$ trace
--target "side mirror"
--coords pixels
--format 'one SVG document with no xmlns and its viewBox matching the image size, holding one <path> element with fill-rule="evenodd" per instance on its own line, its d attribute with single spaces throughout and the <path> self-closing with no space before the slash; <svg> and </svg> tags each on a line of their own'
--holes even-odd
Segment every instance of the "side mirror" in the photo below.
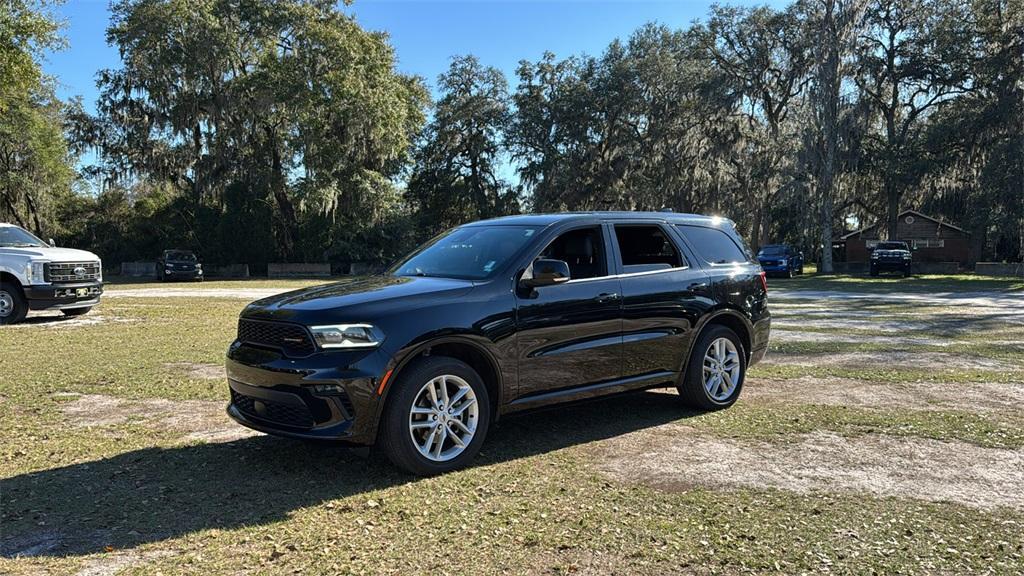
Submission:
<svg viewBox="0 0 1024 576">
<path fill-rule="evenodd" d="M 52 238 L 50 238 L 49 241 L 50 246 L 53 247 L 57 247 L 55 240 Z"/>
<path fill-rule="evenodd" d="M 532 266 L 532 278 L 523 278 L 523 284 L 528 287 L 534 288 L 564 283 L 570 280 L 570 272 L 568 264 L 564 261 L 551 259 L 536 259 Z"/>
</svg>

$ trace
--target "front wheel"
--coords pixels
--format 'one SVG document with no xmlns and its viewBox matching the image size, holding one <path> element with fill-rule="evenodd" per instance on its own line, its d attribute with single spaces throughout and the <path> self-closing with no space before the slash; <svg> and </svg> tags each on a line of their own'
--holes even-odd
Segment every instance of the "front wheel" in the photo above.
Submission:
<svg viewBox="0 0 1024 576">
<path fill-rule="evenodd" d="M 482 379 L 470 366 L 455 358 L 438 356 L 419 359 L 404 369 L 394 385 L 383 416 L 381 444 L 383 451 L 397 467 L 417 475 L 428 476 L 447 472 L 467 466 L 479 451 L 487 432 L 491 416 L 488 393 Z"/>
<path fill-rule="evenodd" d="M 680 397 L 687 406 L 702 410 L 715 410 L 731 406 L 738 398 L 744 382 L 746 363 L 746 355 L 738 336 L 729 328 L 719 325 L 712 325 L 702 332 L 692 351 L 682 383 L 678 387 Z"/>
<path fill-rule="evenodd" d="M 28 304 L 19 286 L 11 283 L 0 283 L 0 325 L 11 324 L 15 324 L 22 321 L 26 317 L 28 310 Z"/>
<path fill-rule="evenodd" d="M 83 307 L 81 308 L 63 309 L 62 312 L 65 316 L 71 316 L 69 317 L 80 316 L 86 314 L 91 311 L 91 307 Z"/>
</svg>

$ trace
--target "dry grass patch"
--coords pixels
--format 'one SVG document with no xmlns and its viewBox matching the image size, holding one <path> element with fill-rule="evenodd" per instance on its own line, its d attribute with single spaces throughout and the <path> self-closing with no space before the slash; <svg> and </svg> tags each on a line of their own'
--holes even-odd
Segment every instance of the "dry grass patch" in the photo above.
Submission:
<svg viewBox="0 0 1024 576">
<path fill-rule="evenodd" d="M 821 354 L 791 354 L 777 353 L 769 354 L 762 363 L 766 365 L 803 366 L 817 366 L 824 365 L 856 368 L 861 367 L 907 369 L 926 369 L 1005 370 L 1018 370 L 1021 366 L 1013 363 L 977 356 L 939 352 L 902 351 L 900 350 L 867 352 L 863 351 Z"/>
<path fill-rule="evenodd" d="M 176 401 L 161 399 L 131 400 L 96 394 L 78 395 L 61 394 L 64 398 L 73 397 L 60 408 L 70 425 L 81 427 L 113 427 L 131 423 L 140 423 L 151 428 L 176 432 L 185 436 L 186 440 L 221 441 L 231 441 L 257 434 L 235 423 L 225 414 L 223 401 L 185 400 Z"/>
<path fill-rule="evenodd" d="M 926 410 L 944 409 L 961 410 L 968 408 L 973 412 L 993 413 L 1019 417 L 1021 408 L 1024 404 L 1024 384 L 1012 383 L 953 383 L 909 382 L 883 383 L 843 378 L 806 376 L 793 379 L 752 378 L 744 384 L 743 401 L 754 401 L 808 404 L 862 408 Z"/>
<path fill-rule="evenodd" d="M 850 438 L 827 432 L 801 434 L 787 442 L 774 443 L 716 438 L 684 425 L 671 424 L 609 440 L 600 449 L 600 469 L 616 480 L 638 483 L 669 491 L 687 490 L 697 487 L 720 489 L 772 487 L 804 494 L 842 491 L 869 494 L 876 497 L 893 497 L 957 503 L 984 509 L 1007 508 L 1024 511 L 1024 450 L 985 448 L 962 442 L 947 442 L 921 438 L 897 438 L 881 435 L 866 435 Z"/>
</svg>

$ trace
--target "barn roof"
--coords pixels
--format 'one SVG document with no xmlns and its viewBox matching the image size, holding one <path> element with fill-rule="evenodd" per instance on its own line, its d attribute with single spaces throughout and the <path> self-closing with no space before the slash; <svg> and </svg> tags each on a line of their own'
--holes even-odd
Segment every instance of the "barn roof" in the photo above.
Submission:
<svg viewBox="0 0 1024 576">
<path fill-rule="evenodd" d="M 903 217 L 909 214 L 929 220 L 939 225 L 967 234 L 970 234 L 965 230 L 956 226 L 929 216 L 914 210 L 909 209 L 903 211 L 898 215 L 898 219 Z M 853 236 L 864 233 L 866 231 L 878 227 L 881 222 L 877 222 L 873 224 L 840 236 L 840 240 L 845 240 Z"/>
</svg>

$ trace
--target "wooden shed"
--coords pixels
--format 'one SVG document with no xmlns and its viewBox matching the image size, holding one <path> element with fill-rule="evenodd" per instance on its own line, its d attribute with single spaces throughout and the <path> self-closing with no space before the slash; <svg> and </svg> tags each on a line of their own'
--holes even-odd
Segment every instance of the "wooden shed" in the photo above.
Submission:
<svg viewBox="0 0 1024 576">
<path fill-rule="evenodd" d="M 964 265 L 969 264 L 970 233 L 954 225 L 923 214 L 914 210 L 904 210 L 898 217 L 897 233 L 893 239 L 907 242 L 913 250 L 915 262 L 957 262 Z M 834 245 L 841 253 L 841 261 L 854 262 L 869 262 L 870 251 L 881 240 L 879 232 L 882 223 L 877 223 L 870 226 L 842 235 Z"/>
</svg>

